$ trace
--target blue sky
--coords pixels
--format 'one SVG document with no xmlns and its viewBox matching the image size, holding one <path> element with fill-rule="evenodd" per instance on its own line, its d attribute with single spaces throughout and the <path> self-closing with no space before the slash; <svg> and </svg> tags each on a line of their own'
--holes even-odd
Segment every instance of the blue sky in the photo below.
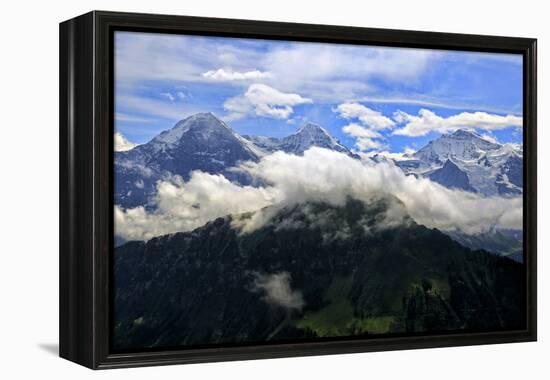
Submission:
<svg viewBox="0 0 550 380">
<path fill-rule="evenodd" d="M 213 112 L 239 133 L 280 137 L 291 134 L 306 122 L 318 123 L 349 148 L 367 153 L 382 151 L 401 152 L 409 148 L 418 149 L 437 136 L 462 128 L 469 128 L 498 141 L 520 143 L 522 138 L 522 57 L 517 55 L 344 45 L 127 32 L 115 32 L 115 129 L 133 143 L 143 143 L 187 116 L 199 112 Z"/>
</svg>

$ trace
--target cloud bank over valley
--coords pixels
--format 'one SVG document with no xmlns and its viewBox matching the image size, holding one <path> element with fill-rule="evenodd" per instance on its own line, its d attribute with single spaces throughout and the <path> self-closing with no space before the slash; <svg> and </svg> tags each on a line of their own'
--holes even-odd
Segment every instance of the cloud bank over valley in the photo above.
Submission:
<svg viewBox="0 0 550 380">
<path fill-rule="evenodd" d="M 240 185 L 231 182 L 222 175 L 214 175 L 195 170 L 187 182 L 176 176 L 157 183 L 157 192 L 152 210 L 141 206 L 125 210 L 115 205 L 115 222 L 117 235 L 127 240 L 147 240 L 155 236 L 183 231 L 190 231 L 218 217 L 254 212 L 252 217 L 236 220 L 235 227 L 243 233 L 257 229 L 269 222 L 275 211 L 288 206 L 310 202 L 326 202 L 332 205 L 343 205 L 348 197 L 367 202 L 386 196 L 395 197 L 401 201 L 409 215 L 419 224 L 446 231 L 460 230 L 467 233 L 479 233 L 495 227 L 517 229 L 522 229 L 522 197 L 484 196 L 460 190 L 451 190 L 427 179 L 408 175 L 389 162 L 376 163 L 368 159 L 358 160 L 341 153 L 315 147 L 306 151 L 303 156 L 289 154 L 279 151 L 264 157 L 257 162 L 245 162 L 233 170 L 245 172 L 263 185 L 257 187 Z"/>
</svg>

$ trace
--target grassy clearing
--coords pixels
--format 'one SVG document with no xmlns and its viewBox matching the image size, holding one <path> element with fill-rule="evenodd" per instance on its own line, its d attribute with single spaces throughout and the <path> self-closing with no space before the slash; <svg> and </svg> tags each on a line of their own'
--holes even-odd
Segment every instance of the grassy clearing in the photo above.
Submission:
<svg viewBox="0 0 550 380">
<path fill-rule="evenodd" d="M 394 320 L 394 316 L 380 316 L 363 319 L 359 319 L 354 316 L 353 310 L 353 306 L 348 297 L 353 278 L 351 276 L 346 278 L 341 277 L 334 279 L 330 287 L 326 292 L 325 299 L 329 304 L 321 310 L 306 313 L 303 318 L 295 322 L 296 327 L 313 331 L 317 336 L 324 337 L 342 336 L 362 334 L 368 333 L 375 334 L 385 333 L 389 331 L 391 325 Z"/>
</svg>

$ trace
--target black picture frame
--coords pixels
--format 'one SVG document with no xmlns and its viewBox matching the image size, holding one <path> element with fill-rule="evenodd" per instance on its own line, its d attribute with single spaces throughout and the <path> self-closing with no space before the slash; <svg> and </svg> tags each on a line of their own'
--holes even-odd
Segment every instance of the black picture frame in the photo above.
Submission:
<svg viewBox="0 0 550 380">
<path fill-rule="evenodd" d="M 535 341 L 537 336 L 537 296 L 536 292 L 537 266 L 537 209 L 536 126 L 537 122 L 536 39 L 394 30 L 195 17 L 93 11 L 60 24 L 60 212 L 60 356 L 90 368 L 96 369 L 283 357 L 439 347 Z M 524 223 L 525 301 L 526 325 L 525 330 L 482 333 L 457 333 L 365 339 L 337 339 L 318 342 L 271 344 L 115 354 L 110 351 L 110 327 L 112 266 L 110 257 L 113 245 L 112 180 L 113 154 L 113 34 L 114 30 L 124 30 L 286 40 L 491 52 L 519 53 L 523 55 L 524 178 Z"/>
</svg>

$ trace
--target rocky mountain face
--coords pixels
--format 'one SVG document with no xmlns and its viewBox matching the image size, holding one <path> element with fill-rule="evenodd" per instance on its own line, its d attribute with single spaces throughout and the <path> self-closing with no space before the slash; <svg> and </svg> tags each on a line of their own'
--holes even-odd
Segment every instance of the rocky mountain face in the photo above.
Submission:
<svg viewBox="0 0 550 380">
<path fill-rule="evenodd" d="M 271 137 L 255 136 L 243 136 L 269 153 L 281 150 L 287 153 L 302 155 L 308 149 L 313 146 L 324 148 L 348 154 L 351 156 L 357 157 L 350 150 L 341 144 L 324 129 L 316 124 L 308 123 L 299 129 L 296 133 L 281 139 Z"/>
<path fill-rule="evenodd" d="M 457 188 L 489 196 L 493 195 L 510 196 L 521 195 L 523 190 L 523 153 L 521 148 L 510 144 L 500 144 L 489 141 L 474 132 L 463 130 L 458 130 L 451 134 L 446 134 L 433 141 L 415 153 L 408 156 L 406 160 L 398 160 L 394 162 L 408 174 L 427 177 L 449 188 Z"/>
<path fill-rule="evenodd" d="M 433 171 L 427 175 L 431 180 L 449 188 L 454 189 L 458 189 L 473 192 L 477 192 L 471 185 L 467 174 L 459 169 L 458 166 L 449 159 L 448 158 L 442 167 Z"/>
<path fill-rule="evenodd" d="M 125 208 L 134 207 L 147 204 L 151 195 L 155 193 L 155 186 L 157 181 L 171 175 L 179 175 L 187 180 L 192 170 L 199 170 L 213 174 L 223 173 L 228 179 L 246 182 L 247 179 L 237 173 L 226 170 L 236 165 L 240 161 L 257 160 L 262 153 L 258 148 L 244 139 L 211 113 L 201 113 L 189 117 L 177 123 L 172 129 L 163 132 L 147 143 L 125 152 L 116 152 L 115 157 L 115 203 Z"/>
<path fill-rule="evenodd" d="M 402 206 L 396 199 L 385 198 L 366 203 L 351 198 L 341 207 L 322 203 L 307 203 L 288 207 L 275 212 L 271 222 L 249 233 L 242 233 L 237 225 L 253 215 L 230 216 L 212 221 L 194 231 L 158 237 L 146 242 L 128 242 L 114 251 L 115 289 L 115 319 L 114 350 L 149 347 L 190 346 L 227 343 L 243 343 L 355 335 L 367 336 L 394 333 L 439 332 L 449 330 L 480 331 L 522 328 L 522 266 L 514 261 L 482 251 L 471 251 L 440 232 L 417 224 L 404 213 L 395 212 Z"/>
</svg>

